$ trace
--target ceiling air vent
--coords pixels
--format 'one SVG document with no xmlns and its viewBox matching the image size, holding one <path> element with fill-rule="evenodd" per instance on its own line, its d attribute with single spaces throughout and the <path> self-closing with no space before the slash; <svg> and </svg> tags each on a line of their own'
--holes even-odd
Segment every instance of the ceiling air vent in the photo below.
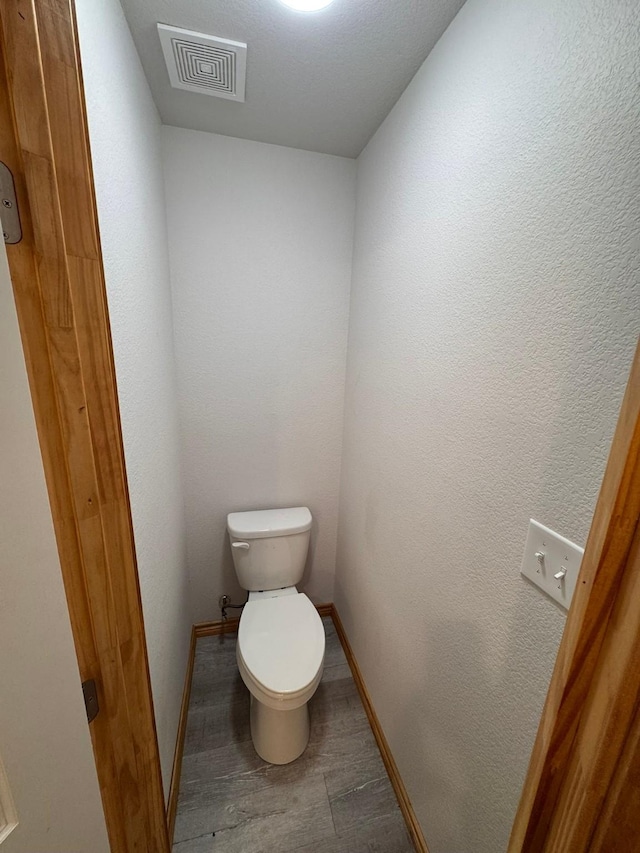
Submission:
<svg viewBox="0 0 640 853">
<path fill-rule="evenodd" d="M 158 31 L 171 83 L 173 87 L 241 102 L 245 101 L 246 44 L 173 27 L 158 23 Z"/>
</svg>

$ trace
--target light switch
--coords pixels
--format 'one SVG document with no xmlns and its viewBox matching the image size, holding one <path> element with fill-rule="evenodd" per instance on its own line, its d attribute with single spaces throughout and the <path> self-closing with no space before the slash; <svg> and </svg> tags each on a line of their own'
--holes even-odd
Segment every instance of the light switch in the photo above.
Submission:
<svg viewBox="0 0 640 853">
<path fill-rule="evenodd" d="M 566 609 L 568 609 L 574 592 L 584 550 L 567 539 L 530 518 L 529 527 L 521 570 L 521 574 L 532 582 Z"/>
</svg>

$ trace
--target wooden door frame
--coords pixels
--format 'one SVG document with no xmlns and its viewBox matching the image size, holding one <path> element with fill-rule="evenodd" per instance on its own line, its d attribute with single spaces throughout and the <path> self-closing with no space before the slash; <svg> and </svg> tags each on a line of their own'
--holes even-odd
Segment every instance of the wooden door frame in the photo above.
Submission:
<svg viewBox="0 0 640 853">
<path fill-rule="evenodd" d="M 8 165 L 14 177 L 23 232 L 22 242 L 6 247 L 75 647 L 82 680 L 96 680 L 100 710 L 90 729 L 111 851 L 118 853 L 140 851 L 169 852 L 169 843 L 122 442 L 116 385 L 73 4 L 68 0 L 0 0 L 2 60 L 0 71 L 0 159 Z"/>
<path fill-rule="evenodd" d="M 124 459 L 73 0 L 0 0 L 2 62 L 0 66 L 0 157 L 14 174 L 24 237 L 7 250 L 46 479 L 81 678 L 96 680 L 101 710 L 90 728 L 111 851 L 170 851 L 168 837 Z M 562 853 L 612 848 L 611 826 L 625 826 L 625 799 L 621 782 L 640 770 L 640 678 L 629 678 L 634 654 L 640 647 L 640 608 L 628 609 L 640 572 L 638 526 L 640 507 L 640 349 L 634 362 L 585 553 L 510 840 L 509 853 Z M 611 692 L 611 661 L 617 662 L 615 691 Z M 594 743 L 594 732 L 608 734 Z"/>
</svg>

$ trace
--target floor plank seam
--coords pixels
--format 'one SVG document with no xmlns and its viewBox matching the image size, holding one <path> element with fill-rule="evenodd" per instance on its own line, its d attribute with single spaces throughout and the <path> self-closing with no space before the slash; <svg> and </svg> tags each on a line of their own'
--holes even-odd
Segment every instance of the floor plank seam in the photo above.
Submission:
<svg viewBox="0 0 640 853">
<path fill-rule="evenodd" d="M 337 833 L 335 825 L 335 821 L 333 815 L 333 811 L 331 808 L 331 803 L 330 799 L 327 785 L 326 774 L 322 773 L 325 789 L 327 800 L 329 803 L 330 811 L 334 834 L 337 839 Z"/>
</svg>

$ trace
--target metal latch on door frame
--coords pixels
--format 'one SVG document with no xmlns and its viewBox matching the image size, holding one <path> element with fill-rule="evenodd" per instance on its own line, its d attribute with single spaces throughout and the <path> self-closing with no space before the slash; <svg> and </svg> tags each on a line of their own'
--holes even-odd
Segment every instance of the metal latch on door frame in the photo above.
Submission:
<svg viewBox="0 0 640 853">
<path fill-rule="evenodd" d="M 10 244 L 17 244 L 22 238 L 22 232 L 13 176 L 7 165 L 0 160 L 0 219 L 5 243 Z"/>
<path fill-rule="evenodd" d="M 88 723 L 91 723 L 95 718 L 99 711 L 98 696 L 96 683 L 93 678 L 82 683 L 82 688 Z"/>
</svg>

